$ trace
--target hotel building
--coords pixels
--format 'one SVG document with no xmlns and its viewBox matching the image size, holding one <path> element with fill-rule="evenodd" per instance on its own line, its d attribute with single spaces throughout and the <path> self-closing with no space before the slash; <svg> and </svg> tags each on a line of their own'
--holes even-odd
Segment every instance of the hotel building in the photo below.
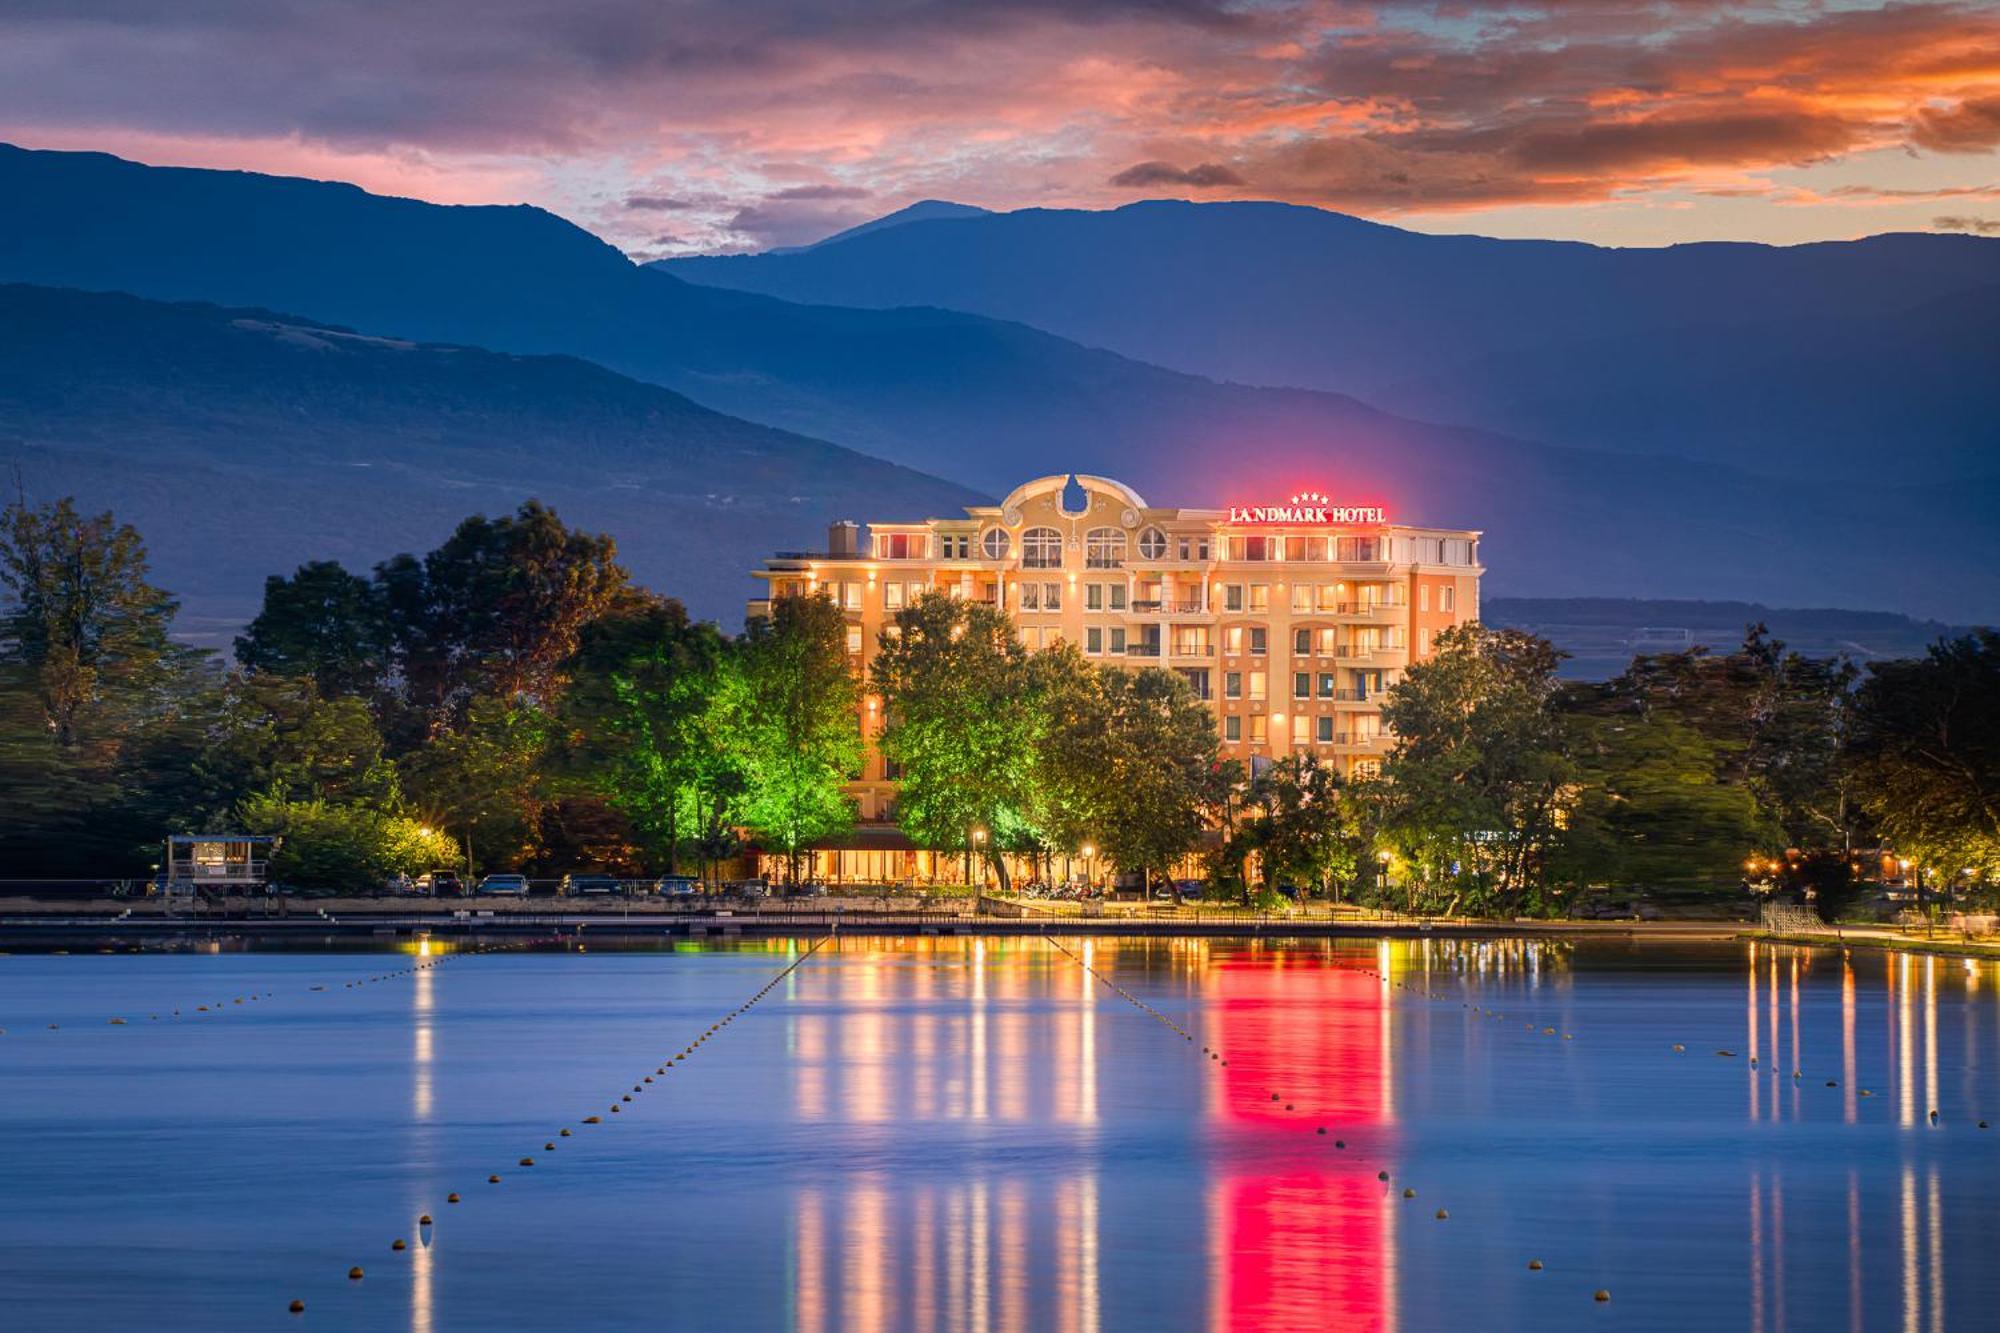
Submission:
<svg viewBox="0 0 2000 1333">
<path fill-rule="evenodd" d="M 771 598 L 815 592 L 829 593 L 847 614 L 849 650 L 865 673 L 882 632 L 903 606 L 934 590 L 1007 609 L 1031 650 L 1068 640 L 1103 665 L 1159 666 L 1178 671 L 1215 713 L 1224 751 L 1250 768 L 1300 752 L 1319 754 L 1350 775 L 1375 771 L 1389 743 L 1380 716 L 1381 694 L 1411 662 L 1423 660 L 1439 630 L 1479 616 L 1479 531 L 1394 525 L 1379 506 L 1345 506 L 1316 493 L 1227 509 L 1154 508 L 1129 487 L 1104 477 L 1056 475 L 1027 482 L 996 506 L 968 507 L 962 516 L 901 523 L 833 524 L 825 551 L 778 553 L 754 573 L 768 588 L 748 613 L 765 614 Z M 895 782 L 871 742 L 855 794 L 863 822 L 892 819 Z M 881 728 L 880 701 L 864 696 L 861 728 L 870 740 Z"/>
</svg>

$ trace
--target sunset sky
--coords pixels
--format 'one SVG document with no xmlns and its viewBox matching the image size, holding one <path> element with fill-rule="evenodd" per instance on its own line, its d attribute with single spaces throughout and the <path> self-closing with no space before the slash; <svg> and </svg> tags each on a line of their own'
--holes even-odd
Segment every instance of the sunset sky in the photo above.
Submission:
<svg viewBox="0 0 2000 1333">
<path fill-rule="evenodd" d="M 154 163 L 230 167 L 331 178 L 441 202 L 536 202 L 642 256 L 799 243 L 928 196 L 984 205 L 1108 207 L 1146 197 L 1287 199 L 1428 230 L 1647 244 L 1696 239 L 1810 240 L 1893 230 L 2000 231 L 2000 0 L 1880 5 L 1821 0 L 1562 0 L 1552 3 L 1157 0 L 178 0 L 13 0 L 0 9 L 0 138 L 29 147 L 100 149 Z"/>
</svg>

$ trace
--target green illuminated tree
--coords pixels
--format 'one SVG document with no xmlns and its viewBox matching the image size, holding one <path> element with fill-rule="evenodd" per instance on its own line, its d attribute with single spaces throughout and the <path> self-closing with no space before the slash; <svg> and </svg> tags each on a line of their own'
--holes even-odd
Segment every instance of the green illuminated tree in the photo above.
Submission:
<svg viewBox="0 0 2000 1333">
<path fill-rule="evenodd" d="M 860 684 L 848 660 L 845 617 L 830 596 L 823 595 L 781 597 L 773 603 L 770 617 L 751 620 L 738 648 L 733 705 L 728 714 L 728 734 L 742 774 L 741 820 L 756 836 L 785 855 L 791 880 L 798 882 L 800 856 L 813 842 L 851 831 L 855 820 L 854 803 L 843 788 L 859 773 L 862 755 L 858 719 Z"/>
<path fill-rule="evenodd" d="M 1027 845 L 1033 836 L 1026 813 L 1033 805 L 1033 747 L 1038 730 L 1025 651 L 1017 641 L 1010 617 L 993 607 L 932 592 L 898 613 L 892 633 L 885 633 L 873 669 L 873 684 L 888 713 L 879 746 L 901 771 L 897 821 L 918 841 L 936 848 L 969 852 L 975 847 L 991 859 L 1002 891 L 1010 884 L 1001 848 Z"/>
<path fill-rule="evenodd" d="M 1108 790 L 1100 816 L 1103 826 L 1101 848 L 1114 864 L 1174 884 L 1174 867 L 1200 847 L 1204 832 L 1234 773 L 1217 763 L 1217 738 L 1213 716 L 1178 672 L 1149 667 L 1133 671 L 1110 669 L 1100 673 L 1107 706 L 1111 751 Z"/>
<path fill-rule="evenodd" d="M 730 798 L 740 787 L 724 716 L 737 665 L 714 625 L 691 622 L 678 601 L 634 595 L 582 630 L 579 651 L 567 669 L 574 678 L 563 705 L 570 771 L 627 817 L 642 848 L 671 873 L 677 869 L 682 849 L 731 817 Z"/>
</svg>

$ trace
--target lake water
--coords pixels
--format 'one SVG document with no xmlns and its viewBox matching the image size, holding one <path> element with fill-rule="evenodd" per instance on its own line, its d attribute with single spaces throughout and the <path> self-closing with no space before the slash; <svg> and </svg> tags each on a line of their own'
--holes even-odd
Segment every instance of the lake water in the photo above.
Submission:
<svg viewBox="0 0 2000 1333">
<path fill-rule="evenodd" d="M 1934 1330 L 2000 1326 L 2000 1129 L 2000 1008 L 2000 969 L 1989 963 L 1770 947 L 1468 942 L 1066 940 L 844 940 L 806 955 L 810 941 L 431 954 L 275 950 L 0 956 L 0 1326 L 10 1329 L 706 1329 L 889 1330 L 1689 1328 Z M 654 1071 L 777 977 L 770 993 L 663 1075 Z"/>
</svg>

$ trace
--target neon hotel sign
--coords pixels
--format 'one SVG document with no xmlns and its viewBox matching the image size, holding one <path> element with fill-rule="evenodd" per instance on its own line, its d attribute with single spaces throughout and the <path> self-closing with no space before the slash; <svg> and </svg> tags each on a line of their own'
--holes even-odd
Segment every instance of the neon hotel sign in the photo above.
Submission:
<svg viewBox="0 0 2000 1333">
<path fill-rule="evenodd" d="M 1253 506 L 1230 506 L 1228 521 L 1232 524 L 1296 524 L 1301 525 L 1386 524 L 1386 509 L 1381 506 L 1336 506 L 1322 493 L 1306 492 L 1291 496 L 1283 505 Z"/>
</svg>

